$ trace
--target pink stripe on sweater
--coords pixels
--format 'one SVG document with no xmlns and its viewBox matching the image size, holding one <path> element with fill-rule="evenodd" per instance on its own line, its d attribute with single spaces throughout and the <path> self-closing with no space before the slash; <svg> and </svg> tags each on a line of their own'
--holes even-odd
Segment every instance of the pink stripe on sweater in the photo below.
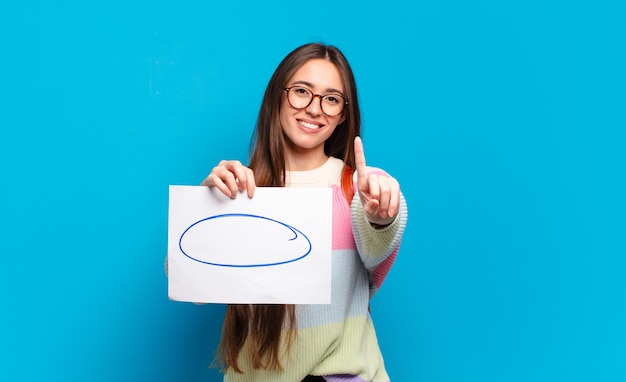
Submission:
<svg viewBox="0 0 626 382">
<path fill-rule="evenodd" d="M 376 288 L 380 288 L 383 282 L 391 268 L 397 256 L 399 249 L 399 244 L 393 251 L 381 264 L 376 267 L 372 273 L 373 281 L 376 287 Z"/>
<path fill-rule="evenodd" d="M 356 249 L 352 228 L 350 207 L 347 202 L 340 187 L 333 185 L 332 187 L 333 191 L 332 238 L 332 250 L 345 249 Z"/>
</svg>

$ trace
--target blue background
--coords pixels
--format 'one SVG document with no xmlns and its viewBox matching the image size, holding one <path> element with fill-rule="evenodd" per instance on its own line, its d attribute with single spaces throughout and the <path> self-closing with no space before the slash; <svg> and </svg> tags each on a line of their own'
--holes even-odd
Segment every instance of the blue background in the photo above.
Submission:
<svg viewBox="0 0 626 382">
<path fill-rule="evenodd" d="M 128 1 L 115 0 L 104 2 L 9 2 L 0 9 L 0 210 L 2 221 L 2 307 L 0 380 L 14 381 L 219 381 L 219 372 L 208 367 L 218 340 L 223 306 L 168 302 L 163 263 L 166 252 L 168 184 L 198 184 L 221 158 L 245 159 L 264 87 L 283 55 L 304 42 L 321 41 L 339 46 L 349 58 L 357 78 L 363 114 L 363 133 L 368 163 L 386 169 L 399 179 L 409 203 L 410 217 L 400 256 L 372 307 L 388 369 L 394 381 L 454 382 L 539 381 L 626 381 L 626 75 L 626 7 L 622 1 L 479 1 L 294 2 Z"/>
</svg>

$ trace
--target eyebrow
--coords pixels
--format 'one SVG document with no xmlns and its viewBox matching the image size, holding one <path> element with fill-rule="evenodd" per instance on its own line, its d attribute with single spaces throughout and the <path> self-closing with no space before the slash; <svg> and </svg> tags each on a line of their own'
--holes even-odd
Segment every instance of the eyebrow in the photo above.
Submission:
<svg viewBox="0 0 626 382">
<path fill-rule="evenodd" d="M 314 88 L 315 87 L 312 83 L 305 81 L 296 81 L 291 85 L 304 85 L 310 88 Z M 327 93 L 335 93 L 339 94 L 343 96 L 344 94 L 343 92 L 338 90 L 334 88 L 328 88 L 324 91 Z"/>
</svg>

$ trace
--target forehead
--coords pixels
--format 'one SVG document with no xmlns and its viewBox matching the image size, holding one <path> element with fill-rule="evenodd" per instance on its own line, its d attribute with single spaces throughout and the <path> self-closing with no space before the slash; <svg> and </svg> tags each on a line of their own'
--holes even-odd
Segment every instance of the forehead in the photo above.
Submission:
<svg viewBox="0 0 626 382">
<path fill-rule="evenodd" d="M 332 90 L 344 93 L 344 87 L 341 75 L 337 67 L 330 61 L 323 59 L 312 59 L 307 61 L 299 68 L 295 72 L 289 81 L 289 85 L 298 84 L 304 84 L 310 87 L 315 91 L 325 91 Z"/>
</svg>

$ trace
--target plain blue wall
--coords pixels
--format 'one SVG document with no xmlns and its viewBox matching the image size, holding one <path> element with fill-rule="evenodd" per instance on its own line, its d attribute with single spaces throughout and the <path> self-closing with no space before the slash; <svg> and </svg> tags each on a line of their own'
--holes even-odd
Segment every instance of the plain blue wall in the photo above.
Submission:
<svg viewBox="0 0 626 382">
<path fill-rule="evenodd" d="M 626 8 L 623 1 L 513 1 L 297 2 L 125 1 L 103 2 L 12 2 L 0 10 L 0 113 L 2 300 L 0 379 L 11 381 L 219 381 L 219 372 L 208 367 L 218 339 L 223 306 L 198 306 L 168 301 L 163 266 L 166 249 L 168 184 L 198 184 L 218 160 L 229 157 L 244 160 L 264 87 L 281 57 L 303 42 L 321 41 L 339 46 L 350 59 L 359 84 L 367 162 L 385 168 L 400 180 L 410 206 L 410 221 L 399 258 L 371 308 L 393 381 L 456 382 L 543 381 L 626 381 Z"/>
</svg>

